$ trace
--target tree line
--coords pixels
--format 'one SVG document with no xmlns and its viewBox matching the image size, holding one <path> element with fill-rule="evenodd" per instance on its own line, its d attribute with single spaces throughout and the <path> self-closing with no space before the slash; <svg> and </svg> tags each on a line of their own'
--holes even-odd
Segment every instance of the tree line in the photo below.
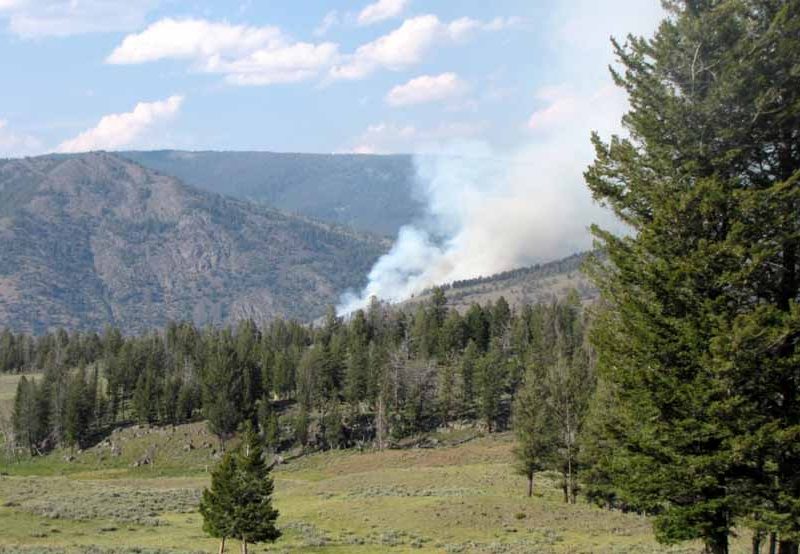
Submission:
<svg viewBox="0 0 800 554">
<path fill-rule="evenodd" d="M 15 352 L 0 351 L 4 359 L 18 359 L 13 371 L 44 371 L 42 378 L 21 377 L 12 414 L 16 443 L 37 455 L 57 446 L 82 448 L 121 423 L 132 421 L 156 425 L 178 424 L 203 417 L 223 443 L 246 422 L 254 424 L 275 448 L 294 443 L 313 448 L 338 448 L 375 442 L 380 448 L 411 435 L 460 421 L 472 421 L 489 431 L 509 428 L 513 401 L 530 366 L 550 361 L 573 320 L 583 318 L 576 293 L 563 300 L 511 309 L 503 297 L 485 306 L 473 305 L 463 314 L 447 306 L 444 292 L 436 289 L 430 300 L 410 312 L 375 302 L 345 320 L 330 310 L 323 322 L 313 327 L 279 319 L 262 328 L 249 321 L 224 329 L 202 329 L 180 322 L 141 336 L 127 336 L 112 327 L 99 334 L 58 332 L 35 339 L 5 331 L 3 345 L 24 345 Z M 568 340 L 582 342 L 582 336 Z"/>
</svg>

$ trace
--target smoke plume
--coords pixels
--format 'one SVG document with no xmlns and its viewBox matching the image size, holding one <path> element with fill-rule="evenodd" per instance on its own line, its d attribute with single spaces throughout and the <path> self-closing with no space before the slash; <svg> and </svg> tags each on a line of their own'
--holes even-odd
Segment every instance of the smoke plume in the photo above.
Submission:
<svg viewBox="0 0 800 554">
<path fill-rule="evenodd" d="M 590 139 L 592 130 L 607 138 L 611 133 L 623 134 L 620 121 L 628 106 L 624 93 L 612 85 L 604 67 L 611 61 L 608 34 L 624 37 L 626 33 L 650 34 L 664 14 L 657 2 L 643 10 L 638 0 L 615 0 L 611 5 L 580 0 L 580 9 L 555 14 L 553 42 L 564 70 L 563 85 L 540 88 L 533 99 L 538 107 L 526 122 L 526 136 L 519 148 L 498 152 L 485 144 L 467 143 L 436 147 L 437 155 L 416 155 L 417 180 L 416 191 L 426 207 L 426 218 L 401 228 L 393 248 L 372 267 L 365 289 L 342 296 L 338 311 L 344 315 L 367 305 L 371 296 L 394 302 L 404 300 L 427 288 L 457 280 L 485 276 L 527 265 L 552 260 L 591 248 L 590 224 L 595 223 L 618 233 L 626 230 L 607 210 L 594 203 L 582 175 L 594 155 Z"/>
<path fill-rule="evenodd" d="M 594 203 L 581 175 L 593 157 L 589 136 L 591 128 L 608 134 L 624 109 L 624 99 L 616 90 L 608 88 L 585 96 L 563 90 L 558 96 L 552 91 L 544 91 L 541 95 L 552 98 L 550 105 L 534 115 L 530 122 L 533 137 L 530 144 L 510 153 L 497 153 L 485 144 L 469 143 L 448 146 L 442 154 L 414 156 L 417 172 L 416 192 L 425 203 L 427 218 L 403 227 L 390 251 L 378 260 L 369 274 L 367 287 L 357 293 L 350 292 L 343 296 L 338 311 L 345 314 L 364 307 L 372 296 L 394 302 L 403 300 L 431 286 L 500 272 L 562 257 L 590 248 L 589 224 L 598 222 L 607 227 L 619 226 L 606 211 Z"/>
</svg>

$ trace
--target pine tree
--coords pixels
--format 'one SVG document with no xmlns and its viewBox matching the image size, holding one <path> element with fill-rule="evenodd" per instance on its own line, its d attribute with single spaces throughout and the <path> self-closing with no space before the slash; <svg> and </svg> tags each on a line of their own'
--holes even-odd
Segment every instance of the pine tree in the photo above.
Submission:
<svg viewBox="0 0 800 554">
<path fill-rule="evenodd" d="M 353 321 L 356 326 L 351 333 L 346 360 L 346 370 L 344 387 L 345 397 L 351 403 L 356 404 L 365 399 L 367 390 L 369 373 L 369 354 L 367 338 L 365 334 L 359 328 L 359 320 L 357 319 Z"/>
<path fill-rule="evenodd" d="M 23 446 L 29 450 L 32 456 L 36 453 L 36 448 L 37 438 L 39 434 L 38 430 L 39 418 L 38 420 L 37 389 L 34 378 L 29 381 L 24 375 L 18 380 L 12 415 L 12 423 L 17 444 Z"/>
<path fill-rule="evenodd" d="M 509 304 L 502 295 L 495 303 L 491 310 L 490 329 L 490 333 L 492 337 L 502 337 L 507 330 L 507 328 L 511 319 L 511 312 Z"/>
<path fill-rule="evenodd" d="M 437 404 L 440 420 L 444 425 L 448 425 L 453 419 L 458 411 L 457 407 L 456 367 L 453 358 L 449 357 L 438 365 L 437 390 Z"/>
<path fill-rule="evenodd" d="M 235 510 L 238 492 L 238 456 L 236 452 L 232 451 L 226 453 L 220 463 L 211 473 L 211 486 L 203 491 L 199 509 L 203 519 L 203 530 L 212 537 L 221 539 L 219 554 L 224 552 L 226 539 L 234 535 L 235 531 L 234 523 L 235 517 Z"/>
<path fill-rule="evenodd" d="M 203 530 L 211 536 L 221 539 L 219 553 L 224 551 L 226 538 L 235 538 L 241 541 L 243 554 L 247 553 L 249 544 L 264 542 L 273 542 L 282 535 L 275 525 L 279 512 L 272 507 L 272 496 L 274 487 L 269 468 L 264 459 L 264 451 L 252 427 L 248 425 L 244 433 L 242 444 L 235 450 L 226 453 L 219 465 L 212 471 L 210 488 L 204 490 L 200 503 L 199 510 L 204 519 Z"/>
<path fill-rule="evenodd" d="M 248 426 L 239 449 L 237 469 L 239 478 L 237 484 L 238 492 L 234 509 L 233 534 L 242 541 L 242 554 L 247 554 L 248 543 L 273 542 L 282 535 L 275 525 L 279 512 L 271 506 L 274 487 L 269 468 L 264 459 L 264 451 L 252 427 Z"/>
<path fill-rule="evenodd" d="M 133 396 L 133 409 L 139 422 L 145 424 L 152 424 L 156 422 L 157 416 L 158 401 L 156 395 L 153 371 L 149 368 L 142 372 L 137 380 Z"/>
<path fill-rule="evenodd" d="M 549 463 L 552 458 L 556 443 L 554 434 L 556 426 L 552 419 L 546 403 L 546 395 L 542 384 L 533 371 L 528 371 L 520 391 L 515 399 L 513 410 L 513 427 L 517 441 L 514 451 L 517 472 L 528 479 L 527 493 L 528 497 L 532 496 L 535 474 L 547 468 Z"/>
<path fill-rule="evenodd" d="M 489 350 L 480 360 L 477 365 L 477 376 L 476 383 L 478 387 L 478 394 L 477 394 L 479 413 L 490 432 L 495 429 L 501 409 L 501 400 L 507 376 L 506 360 L 498 340 L 493 342 Z"/>
<path fill-rule="evenodd" d="M 562 472 L 562 487 L 565 502 L 575 503 L 578 486 L 577 474 L 580 449 L 579 440 L 594 387 L 593 375 L 588 363 L 582 356 L 577 355 L 569 359 L 560 355 L 555 364 L 548 368 L 543 380 L 545 389 L 544 400 L 553 440 L 551 456 L 554 468 Z"/>
<path fill-rule="evenodd" d="M 469 340 L 460 361 L 460 373 L 461 393 L 460 404 L 465 415 L 471 415 L 476 402 L 476 374 L 480 356 L 479 355 L 478 347 L 473 340 Z"/>
<path fill-rule="evenodd" d="M 279 447 L 280 439 L 280 431 L 278 415 L 268 399 L 265 397 L 259 401 L 258 408 L 258 418 L 260 430 L 266 446 L 271 449 L 275 450 Z"/>
<path fill-rule="evenodd" d="M 203 376 L 203 409 L 210 431 L 218 437 L 224 449 L 225 439 L 234 433 L 243 418 L 241 411 L 242 375 L 237 363 L 236 354 L 231 344 L 230 337 L 223 334 L 212 347 Z"/>
<path fill-rule="evenodd" d="M 465 317 L 465 323 L 467 330 L 467 338 L 472 341 L 482 353 L 488 348 L 490 332 L 488 319 L 482 307 L 477 304 L 472 304 L 468 310 Z"/>
<path fill-rule="evenodd" d="M 91 412 L 91 406 L 89 400 L 89 389 L 86 384 L 83 369 L 69 380 L 66 398 L 64 418 L 64 442 L 69 448 L 81 447 L 90 432 Z"/>
<path fill-rule="evenodd" d="M 612 310 L 596 328 L 594 340 L 602 367 L 630 426 L 620 429 L 621 471 L 612 477 L 621 494 L 639 504 L 657 504 L 662 512 L 656 516 L 657 538 L 668 543 L 699 537 L 713 554 L 727 554 L 730 531 L 738 521 L 757 512 L 769 531 L 779 533 L 782 552 L 796 552 L 800 534 L 800 419 L 798 346 L 799 301 L 800 165 L 800 74 L 795 70 L 800 46 L 800 1 L 744 0 L 733 2 L 687 0 L 667 3 L 672 13 L 651 41 L 632 37 L 625 46 L 615 44 L 623 70 L 613 76 L 629 95 L 632 109 L 623 119 L 631 138 L 613 137 L 608 145 L 595 136 L 596 160 L 585 176 L 596 199 L 612 208 L 633 232 L 622 238 L 596 228 L 594 232 L 607 254 L 609 264 L 594 263 L 594 277 Z"/>
</svg>

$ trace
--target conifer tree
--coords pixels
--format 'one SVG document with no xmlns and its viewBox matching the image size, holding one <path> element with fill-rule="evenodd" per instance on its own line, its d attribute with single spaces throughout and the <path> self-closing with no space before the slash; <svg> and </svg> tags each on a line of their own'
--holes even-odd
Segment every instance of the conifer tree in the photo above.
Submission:
<svg viewBox="0 0 800 554">
<path fill-rule="evenodd" d="M 29 450 L 31 455 L 36 454 L 36 445 L 39 434 L 38 428 L 39 422 L 37 411 L 37 389 L 35 379 L 28 380 L 24 375 L 18 380 L 12 415 L 12 423 L 17 444 L 23 446 Z"/>
<path fill-rule="evenodd" d="M 495 429 L 501 408 L 501 401 L 507 375 L 506 361 L 499 341 L 493 341 L 489 350 L 480 360 L 477 365 L 478 406 L 480 415 L 490 432 Z"/>
<path fill-rule="evenodd" d="M 475 394 L 477 365 L 479 361 L 479 351 L 475 341 L 469 340 L 460 361 L 460 370 L 461 396 L 460 403 L 465 414 L 470 414 L 475 404 Z"/>
<path fill-rule="evenodd" d="M 274 487 L 269 468 L 264 458 L 264 451 L 252 426 L 248 425 L 243 438 L 243 442 L 237 454 L 238 460 L 236 468 L 238 472 L 237 495 L 234 508 L 234 519 L 232 531 L 242 542 L 242 554 L 247 554 L 247 548 L 249 543 L 274 542 L 282 535 L 275 525 L 279 512 L 271 506 Z"/>
<path fill-rule="evenodd" d="M 91 406 L 89 400 L 89 390 L 86 384 L 83 369 L 68 381 L 63 424 L 65 444 L 70 448 L 81 447 L 90 431 L 89 427 L 91 419 Z"/>
<path fill-rule="evenodd" d="M 219 550 L 220 554 L 224 553 L 226 539 L 234 535 L 235 508 L 238 491 L 238 456 L 236 452 L 230 450 L 223 457 L 220 463 L 211 473 L 211 486 L 203 491 L 199 509 L 203 519 L 203 530 L 211 536 L 221 540 Z"/>
<path fill-rule="evenodd" d="M 265 445 L 269 448 L 275 450 L 278 448 L 280 441 L 280 431 L 278 415 L 269 400 L 265 397 L 259 401 L 258 412 L 258 418 L 260 430 L 263 437 Z"/>
<path fill-rule="evenodd" d="M 443 424 L 448 425 L 453 419 L 458 411 L 457 400 L 458 391 L 456 385 L 456 368 L 451 356 L 438 365 L 437 390 L 437 403 L 440 420 Z"/>
<path fill-rule="evenodd" d="M 556 444 L 554 433 L 556 427 L 546 403 L 547 401 L 544 387 L 533 371 L 528 371 L 520 391 L 515 399 L 513 409 L 513 427 L 517 442 L 514 449 L 517 472 L 528 479 L 527 493 L 528 497 L 532 496 L 533 492 L 535 474 L 549 467 Z"/>
<path fill-rule="evenodd" d="M 155 423 L 157 416 L 157 402 L 153 371 L 149 368 L 142 372 L 137 380 L 135 389 L 133 395 L 133 408 L 139 422 L 145 424 L 151 424 Z"/>
<path fill-rule="evenodd" d="M 242 442 L 238 448 L 227 453 L 221 462 L 212 472 L 210 488 L 204 490 L 199 509 L 204 521 L 203 528 L 206 533 L 221 540 L 219 552 L 224 552 L 226 538 L 234 538 L 241 541 L 243 554 L 247 553 L 249 544 L 264 542 L 274 542 L 281 534 L 275 525 L 279 512 L 272 507 L 272 496 L 274 487 L 269 468 L 264 459 L 264 451 L 251 425 L 247 425 Z"/>
<path fill-rule="evenodd" d="M 619 237 L 595 227 L 594 232 L 608 256 L 608 264 L 594 263 L 594 277 L 611 309 L 595 328 L 594 340 L 602 368 L 630 425 L 619 429 L 623 471 L 611 476 L 622 494 L 636 503 L 657 503 L 656 536 L 664 542 L 701 538 L 711 554 L 726 554 L 732 527 L 758 511 L 766 530 L 779 534 L 781 552 L 796 552 L 800 534 L 800 413 L 798 348 L 799 300 L 800 172 L 800 73 L 796 72 L 800 41 L 800 1 L 744 0 L 734 2 L 687 0 L 667 2 L 671 14 L 651 40 L 630 38 L 626 45 L 614 44 L 623 69 L 613 77 L 628 94 L 632 108 L 623 120 L 631 138 L 613 137 L 608 145 L 595 136 L 596 160 L 585 176 L 595 198 L 613 209 L 633 232 Z"/>
<path fill-rule="evenodd" d="M 242 375 L 236 359 L 236 354 L 231 344 L 230 337 L 223 335 L 212 348 L 203 376 L 203 409 L 210 431 L 218 437 L 223 448 L 227 437 L 234 433 L 242 419 L 241 409 Z"/>
<path fill-rule="evenodd" d="M 565 502 L 575 503 L 578 487 L 577 477 L 580 448 L 579 440 L 594 386 L 594 380 L 589 365 L 582 356 L 576 355 L 569 359 L 560 355 L 555 364 L 548 368 L 543 380 L 545 389 L 544 396 L 545 407 L 551 428 L 552 448 L 551 457 L 554 468 L 562 473 L 562 487 Z"/>
</svg>

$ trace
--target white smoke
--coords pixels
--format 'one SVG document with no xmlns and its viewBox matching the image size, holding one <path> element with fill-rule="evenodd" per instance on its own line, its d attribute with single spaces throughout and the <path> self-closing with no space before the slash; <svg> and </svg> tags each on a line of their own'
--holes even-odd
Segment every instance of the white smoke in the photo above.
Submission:
<svg viewBox="0 0 800 554">
<path fill-rule="evenodd" d="M 590 224 L 597 223 L 607 229 L 624 232 L 624 227 L 605 209 L 594 203 L 582 175 L 594 156 L 589 134 L 595 130 L 603 137 L 622 132 L 620 121 L 628 106 L 625 94 L 612 85 L 605 70 L 600 77 L 588 77 L 581 67 L 604 67 L 610 60 L 608 34 L 623 36 L 627 32 L 649 34 L 663 14 L 655 1 L 647 10 L 634 10 L 640 0 L 617 0 L 613 13 L 627 14 L 620 29 L 614 19 L 602 18 L 605 4 L 586 3 L 586 17 L 572 19 L 558 29 L 555 44 L 567 46 L 561 50 L 564 66 L 574 71 L 565 79 L 573 84 L 542 88 L 535 94 L 537 109 L 526 123 L 528 137 L 523 145 L 510 151 L 498 152 L 483 143 L 457 144 L 438 149 L 440 155 L 416 155 L 417 191 L 426 208 L 427 218 L 402 228 L 390 252 L 380 258 L 370 271 L 365 289 L 343 295 L 338 310 L 343 315 L 366 306 L 372 296 L 392 302 L 401 301 L 432 286 L 482 276 L 563 257 L 591 248 Z"/>
<path fill-rule="evenodd" d="M 586 96 L 564 91 L 557 98 L 551 90 L 541 94 L 551 99 L 550 104 L 532 117 L 532 142 L 510 153 L 499 154 L 485 144 L 473 143 L 451 145 L 440 155 L 416 155 L 417 191 L 426 206 L 427 216 L 424 220 L 402 228 L 390 252 L 379 259 L 370 272 L 367 286 L 358 293 L 348 293 L 343 296 L 338 311 L 346 314 L 365 306 L 372 296 L 392 302 L 401 301 L 431 286 L 487 275 L 566 256 L 590 248 L 592 241 L 587 227 L 597 221 L 606 226 L 619 226 L 608 213 L 593 202 L 581 175 L 594 156 L 589 139 L 592 128 L 606 134 L 619 128 L 617 122 L 624 109 L 624 97 L 614 89 L 606 88 Z"/>
</svg>

